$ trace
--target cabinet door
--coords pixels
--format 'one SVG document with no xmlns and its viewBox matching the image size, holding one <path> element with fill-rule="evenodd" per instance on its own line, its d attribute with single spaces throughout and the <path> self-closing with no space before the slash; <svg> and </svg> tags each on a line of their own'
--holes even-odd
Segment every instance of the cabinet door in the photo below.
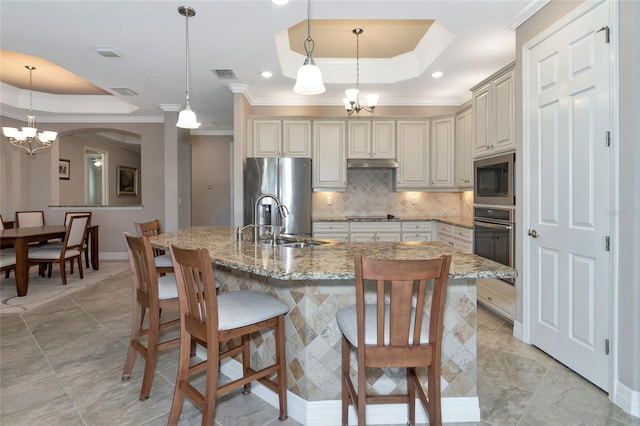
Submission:
<svg viewBox="0 0 640 426">
<path fill-rule="evenodd" d="M 348 121 L 348 158 L 371 158 L 371 121 Z"/>
<path fill-rule="evenodd" d="M 380 233 L 376 234 L 376 241 L 381 242 L 397 242 L 401 241 L 401 234 L 399 233 Z"/>
<path fill-rule="evenodd" d="M 412 241 L 425 242 L 432 241 L 432 238 L 431 233 L 404 233 L 403 231 L 402 237 L 402 241 Z"/>
<path fill-rule="evenodd" d="M 455 169 L 456 173 L 456 186 L 459 188 L 466 188 L 473 187 L 474 178 L 473 173 L 473 152 L 471 143 L 472 131 L 472 109 L 470 108 L 463 111 L 456 116 L 455 143 L 455 147 L 456 165 Z"/>
<path fill-rule="evenodd" d="M 428 151 L 429 145 L 429 121 L 399 121 L 397 124 L 398 128 L 397 135 L 397 142 L 399 167 L 396 172 L 396 189 L 427 189 L 429 185 Z"/>
<path fill-rule="evenodd" d="M 454 138 L 455 117 L 449 117 L 447 118 L 437 119 L 432 122 L 431 161 L 431 186 L 434 188 L 450 188 L 454 187 Z"/>
<path fill-rule="evenodd" d="M 376 237 L 376 233 L 355 233 L 351 232 L 350 237 L 350 241 L 353 242 L 371 242 L 375 241 Z"/>
<path fill-rule="evenodd" d="M 313 184 L 314 190 L 323 190 L 346 191 L 346 160 L 345 133 L 345 121 L 314 121 L 313 126 Z"/>
<path fill-rule="evenodd" d="M 492 153 L 496 153 L 515 149 L 515 132 L 514 125 L 515 109 L 514 76 L 514 71 L 511 71 L 496 79 L 493 83 L 495 110 L 494 126 L 495 126 L 493 146 L 492 147 Z"/>
<path fill-rule="evenodd" d="M 281 135 L 281 120 L 253 120 L 253 157 L 275 157 L 280 155 Z"/>
<path fill-rule="evenodd" d="M 372 133 L 371 146 L 372 156 L 375 158 L 392 159 L 396 159 L 396 140 L 395 121 L 378 121 L 374 120 L 372 123 Z"/>
<path fill-rule="evenodd" d="M 296 157 L 311 158 L 311 122 L 308 120 L 283 120 L 282 126 L 283 128 L 282 155 L 286 157 Z"/>
<path fill-rule="evenodd" d="M 487 84 L 473 93 L 473 102 L 472 100 L 474 114 L 473 115 L 473 138 L 474 156 L 480 156 L 487 155 L 491 144 L 491 137 L 490 132 L 492 127 L 491 122 L 493 113 L 491 109 L 491 94 L 490 92 L 491 84 Z"/>
</svg>

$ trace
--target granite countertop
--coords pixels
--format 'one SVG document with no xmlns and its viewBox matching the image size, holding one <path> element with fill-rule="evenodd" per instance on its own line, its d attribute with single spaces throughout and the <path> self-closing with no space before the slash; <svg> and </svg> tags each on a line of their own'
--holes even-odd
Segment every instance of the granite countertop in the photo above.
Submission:
<svg viewBox="0 0 640 426">
<path fill-rule="evenodd" d="M 344 216 L 328 217 L 314 217 L 313 222 L 356 222 L 360 221 L 375 222 L 402 222 L 425 221 L 436 221 L 471 229 L 473 228 L 473 218 L 465 216 L 409 216 L 395 217 L 390 219 L 385 216 L 349 216 L 348 218 Z"/>
<path fill-rule="evenodd" d="M 149 238 L 155 247 L 168 248 L 170 243 L 189 248 L 202 247 L 207 248 L 214 263 L 234 269 L 281 280 L 329 280 L 354 278 L 354 257 L 365 256 L 392 259 L 415 259 L 436 257 L 445 254 L 452 254 L 449 278 L 512 278 L 517 276 L 517 270 L 478 256 L 461 252 L 441 242 L 373 242 L 361 243 L 314 239 L 327 243 L 303 248 L 295 248 L 257 244 L 246 241 L 236 242 L 235 227 L 192 227 Z"/>
</svg>

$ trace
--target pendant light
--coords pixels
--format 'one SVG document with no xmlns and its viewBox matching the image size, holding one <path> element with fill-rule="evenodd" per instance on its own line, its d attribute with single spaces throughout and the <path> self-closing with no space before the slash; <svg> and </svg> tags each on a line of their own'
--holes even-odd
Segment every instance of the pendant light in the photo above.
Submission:
<svg viewBox="0 0 640 426">
<path fill-rule="evenodd" d="M 18 147 L 27 151 L 28 155 L 33 155 L 40 150 L 50 148 L 57 136 L 57 132 L 49 131 L 43 131 L 39 133 L 35 125 L 35 117 L 32 110 L 33 99 L 32 88 L 32 73 L 36 68 L 27 64 L 25 68 L 29 70 L 29 79 L 30 98 L 29 113 L 27 116 L 27 126 L 20 129 L 9 127 L 2 127 L 2 131 L 4 135 L 9 141 L 11 145 Z"/>
<path fill-rule="evenodd" d="M 310 26 L 310 0 L 308 0 L 308 23 L 307 21 L 308 36 L 304 43 L 306 58 L 303 64 L 298 70 L 296 83 L 293 89 L 297 94 L 310 95 L 321 94 L 326 90 L 322 80 L 322 77 L 320 68 L 316 66 L 312 56 L 314 46 L 314 42 L 311 37 Z"/>
<path fill-rule="evenodd" d="M 195 112 L 192 109 L 189 102 L 189 92 L 190 70 L 189 30 L 188 19 L 196 14 L 195 9 L 188 6 L 180 6 L 178 9 L 180 15 L 184 16 L 186 20 L 186 102 L 184 108 L 180 111 L 176 125 L 178 128 L 195 129 L 199 128 L 201 124 L 197 120 Z"/>
<path fill-rule="evenodd" d="M 359 94 L 359 36 L 363 33 L 363 29 L 359 28 L 355 28 L 351 32 L 356 35 L 356 67 L 357 65 L 356 74 L 356 88 L 346 90 L 345 93 L 347 97 L 343 100 L 348 116 L 355 112 L 359 114 L 361 110 L 371 113 L 373 113 L 377 105 L 379 95 L 375 94 L 371 94 L 367 95 L 368 108 L 360 105 Z"/>
</svg>

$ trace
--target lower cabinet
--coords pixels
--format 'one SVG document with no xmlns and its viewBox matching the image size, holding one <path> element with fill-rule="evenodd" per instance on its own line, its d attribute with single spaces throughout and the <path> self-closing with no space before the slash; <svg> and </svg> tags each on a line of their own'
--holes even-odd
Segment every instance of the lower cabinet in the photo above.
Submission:
<svg viewBox="0 0 640 426">
<path fill-rule="evenodd" d="M 378 242 L 382 241 L 391 242 L 397 242 L 401 240 L 401 222 L 352 222 L 349 224 L 350 230 L 350 241 L 355 242 Z"/>
<path fill-rule="evenodd" d="M 448 224 L 440 223 L 438 225 L 438 240 L 444 242 L 456 249 L 468 253 L 473 253 L 473 230 L 471 229 Z"/>
<path fill-rule="evenodd" d="M 515 315 L 515 307 L 516 293 L 515 286 L 498 279 L 480 278 L 477 282 L 477 295 L 478 301 L 488 308 L 502 315 L 512 321 L 514 321 Z"/>
<path fill-rule="evenodd" d="M 349 226 L 348 222 L 313 222 L 312 229 L 313 237 L 318 238 L 324 239 L 328 239 L 340 241 L 349 241 Z"/>
<path fill-rule="evenodd" d="M 420 221 L 418 222 L 402 222 L 402 241 L 432 241 L 432 221 Z"/>
</svg>

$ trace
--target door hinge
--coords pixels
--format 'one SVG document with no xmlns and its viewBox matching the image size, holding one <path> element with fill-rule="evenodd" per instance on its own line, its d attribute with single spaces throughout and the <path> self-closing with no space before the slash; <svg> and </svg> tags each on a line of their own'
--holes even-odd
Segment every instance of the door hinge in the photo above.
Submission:
<svg viewBox="0 0 640 426">
<path fill-rule="evenodd" d="M 607 356 L 610 352 L 610 341 L 609 339 L 605 339 L 605 353 Z"/>
<path fill-rule="evenodd" d="M 606 43 L 610 43 L 610 29 L 608 26 L 604 26 L 596 32 L 605 31 L 605 41 Z"/>
<path fill-rule="evenodd" d="M 606 131 L 605 139 L 606 141 L 606 145 L 604 146 L 610 147 L 611 141 L 611 135 L 610 131 Z"/>
<path fill-rule="evenodd" d="M 606 251 L 610 251 L 610 236 L 606 236 L 605 239 L 605 249 Z"/>
</svg>

